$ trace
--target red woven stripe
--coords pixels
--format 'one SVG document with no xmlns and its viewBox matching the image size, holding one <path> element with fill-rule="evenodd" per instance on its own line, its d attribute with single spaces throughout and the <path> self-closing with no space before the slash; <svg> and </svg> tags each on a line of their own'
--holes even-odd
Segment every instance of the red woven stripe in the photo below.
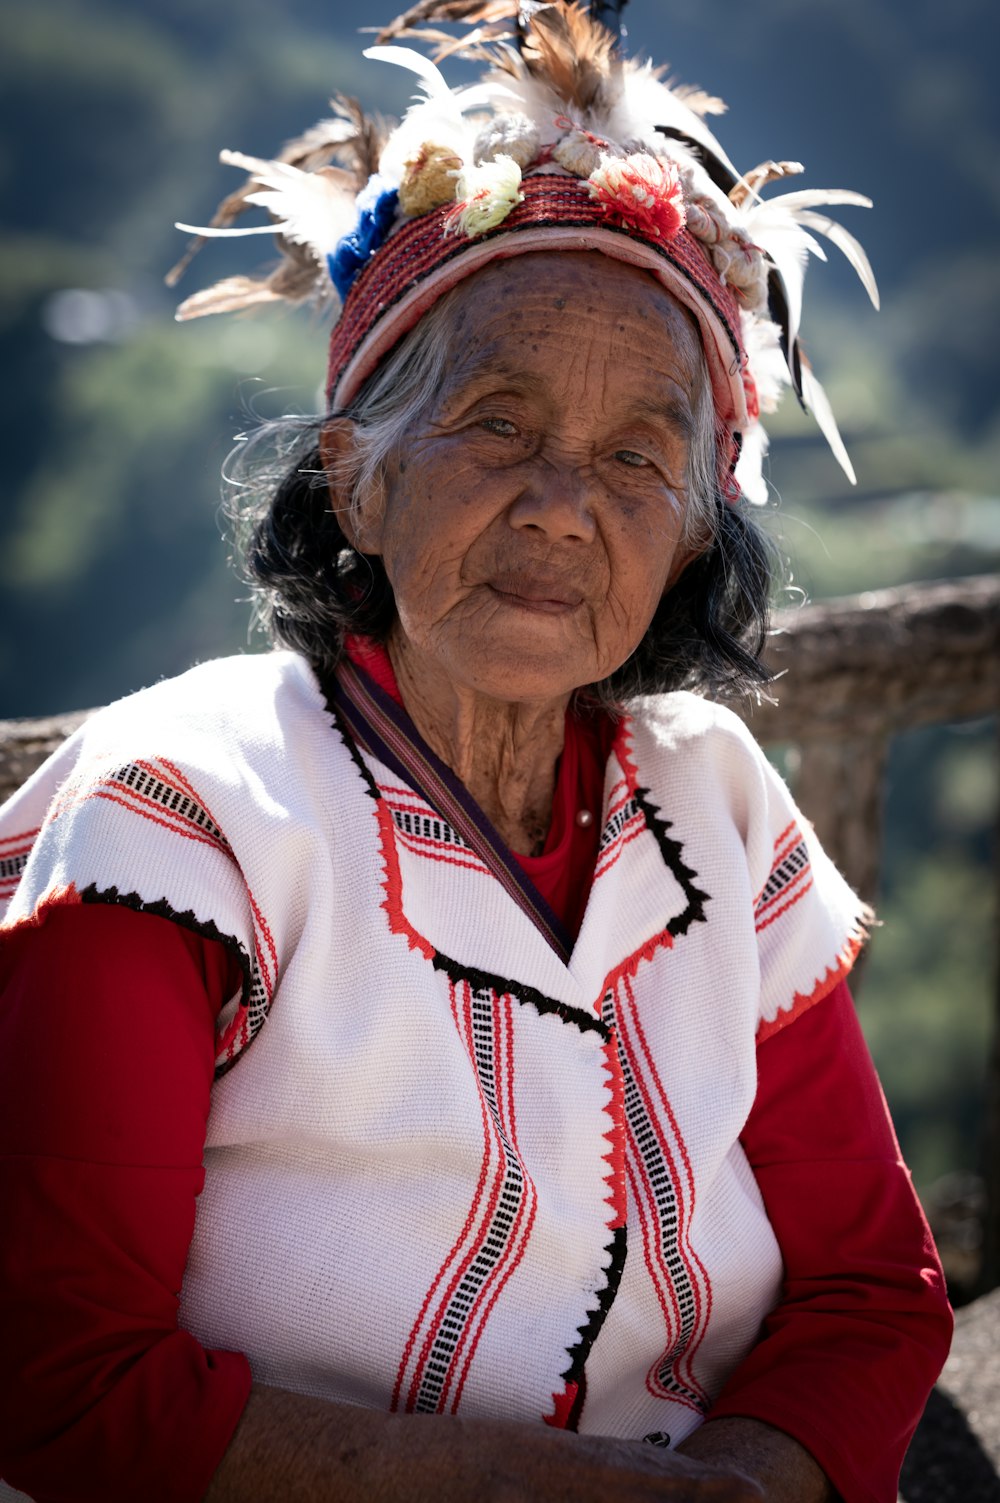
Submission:
<svg viewBox="0 0 1000 1503">
<path fill-rule="evenodd" d="M 546 174 L 523 179 L 524 198 L 497 228 L 471 242 L 465 235 L 444 233 L 444 222 L 454 205 L 441 206 L 403 225 L 363 269 L 352 286 L 331 337 L 328 390 L 333 391 L 340 376 L 372 329 L 396 302 L 433 271 L 466 252 L 471 245 L 527 229 L 548 225 L 593 227 L 639 239 L 680 270 L 705 297 L 721 319 L 732 342 L 734 358 L 741 359 L 739 306 L 732 291 L 720 282 L 701 245 L 684 229 L 670 242 L 644 237 L 633 226 L 627 230 L 610 222 L 603 207 L 591 197 L 587 185 L 580 179 Z"/>
</svg>

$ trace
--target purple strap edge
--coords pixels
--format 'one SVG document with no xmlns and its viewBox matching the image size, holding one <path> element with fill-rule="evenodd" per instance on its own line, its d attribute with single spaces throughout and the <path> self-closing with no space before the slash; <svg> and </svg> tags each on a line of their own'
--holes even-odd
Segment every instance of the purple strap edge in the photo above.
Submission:
<svg viewBox="0 0 1000 1503">
<path fill-rule="evenodd" d="M 356 740 L 411 786 L 466 842 L 531 921 L 565 966 L 574 948 L 570 934 L 456 775 L 425 742 L 406 711 L 365 672 L 346 658 L 338 665 L 332 687 L 334 699 Z"/>
</svg>

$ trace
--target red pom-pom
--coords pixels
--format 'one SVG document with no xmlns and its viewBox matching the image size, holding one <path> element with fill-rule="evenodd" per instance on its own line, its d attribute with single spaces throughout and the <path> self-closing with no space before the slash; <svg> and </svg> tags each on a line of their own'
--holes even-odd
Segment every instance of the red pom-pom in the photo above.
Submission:
<svg viewBox="0 0 1000 1503">
<path fill-rule="evenodd" d="M 623 158 L 603 156 L 600 165 L 589 177 L 589 189 L 609 220 L 640 231 L 647 239 L 672 240 L 684 226 L 686 217 L 681 184 L 675 165 L 645 153 L 636 153 Z"/>
</svg>

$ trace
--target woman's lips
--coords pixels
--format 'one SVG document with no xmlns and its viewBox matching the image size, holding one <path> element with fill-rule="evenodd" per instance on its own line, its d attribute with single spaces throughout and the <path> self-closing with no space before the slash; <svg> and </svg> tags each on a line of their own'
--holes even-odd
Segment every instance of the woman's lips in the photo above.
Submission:
<svg viewBox="0 0 1000 1503">
<path fill-rule="evenodd" d="M 506 580 L 489 582 L 489 588 L 504 602 L 536 613 L 556 615 L 566 614 L 574 610 L 581 604 L 582 598 L 580 593 L 554 581 L 522 580 Z"/>
</svg>

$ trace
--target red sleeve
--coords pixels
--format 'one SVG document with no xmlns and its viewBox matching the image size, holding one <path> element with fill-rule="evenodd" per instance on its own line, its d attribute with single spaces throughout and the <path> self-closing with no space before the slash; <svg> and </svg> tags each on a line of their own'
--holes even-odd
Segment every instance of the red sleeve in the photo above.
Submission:
<svg viewBox="0 0 1000 1503">
<path fill-rule="evenodd" d="M 729 1379 L 709 1417 L 746 1416 L 766 1421 L 798 1439 L 821 1464 L 845 1503 L 896 1503 L 899 1469 L 923 1406 L 948 1352 L 952 1323 L 939 1260 L 897 1144 L 882 1094 L 846 985 L 841 986 L 758 1048 L 758 1094 L 742 1139 L 785 1261 L 782 1299 L 765 1321 L 759 1343 Z"/>
<path fill-rule="evenodd" d="M 121 907 L 80 904 L 50 909 L 41 927 L 13 931 L 0 948 L 0 1459 L 2 1477 L 40 1502 L 191 1503 L 203 1496 L 247 1401 L 250 1366 L 241 1354 L 205 1350 L 177 1325 L 178 1300 L 203 1177 L 202 1156 L 213 1068 L 215 1016 L 238 982 L 226 950 L 163 919 Z"/>
</svg>

